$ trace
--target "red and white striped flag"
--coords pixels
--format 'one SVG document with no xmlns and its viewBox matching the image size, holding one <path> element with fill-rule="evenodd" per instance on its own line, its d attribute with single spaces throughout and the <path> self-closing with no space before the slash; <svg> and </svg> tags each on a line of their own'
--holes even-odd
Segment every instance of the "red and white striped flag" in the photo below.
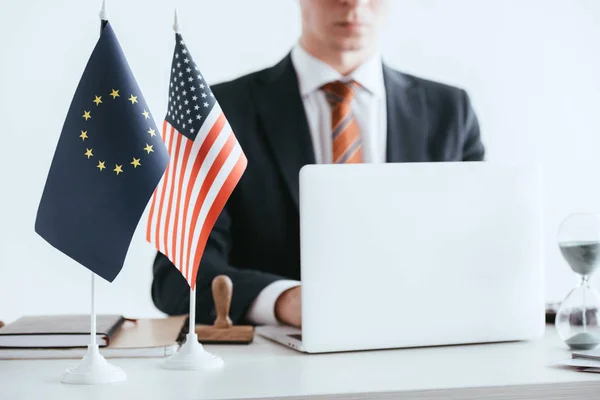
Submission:
<svg viewBox="0 0 600 400">
<path fill-rule="evenodd" d="M 163 137 L 168 149 L 170 161 L 163 177 L 152 197 L 147 228 L 147 240 L 172 261 L 188 282 L 191 289 L 195 288 L 197 272 L 207 240 L 217 218 L 246 168 L 247 160 L 224 114 L 190 54 L 181 35 L 177 34 L 171 72 L 167 115 L 163 123 Z M 155 133 L 151 128 L 147 133 L 153 137 Z"/>
</svg>

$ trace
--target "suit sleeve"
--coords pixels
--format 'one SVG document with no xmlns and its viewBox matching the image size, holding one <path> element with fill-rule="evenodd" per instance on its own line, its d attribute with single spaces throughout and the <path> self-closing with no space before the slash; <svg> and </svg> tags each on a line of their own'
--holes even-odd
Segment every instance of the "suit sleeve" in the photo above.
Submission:
<svg viewBox="0 0 600 400">
<path fill-rule="evenodd" d="M 225 274 L 233 281 L 233 291 L 230 310 L 230 317 L 234 324 L 247 323 L 245 316 L 253 301 L 263 289 L 272 283 L 285 278 L 253 269 L 246 269 L 230 265 L 228 259 L 230 244 L 230 217 L 226 207 L 221 213 L 215 224 L 207 242 L 203 256 L 198 270 L 196 284 L 196 323 L 212 324 L 216 317 L 211 288 L 212 281 L 217 275 Z M 151 291 L 153 301 L 157 308 L 169 315 L 181 315 L 189 312 L 189 287 L 184 277 L 167 257 L 158 251 L 153 266 L 153 279 Z"/>
<path fill-rule="evenodd" d="M 481 139 L 479 122 L 471 103 L 469 96 L 463 89 L 461 95 L 462 93 L 463 127 L 464 125 L 463 134 L 464 139 L 463 144 L 463 161 L 483 161 L 485 157 L 485 149 Z"/>
</svg>

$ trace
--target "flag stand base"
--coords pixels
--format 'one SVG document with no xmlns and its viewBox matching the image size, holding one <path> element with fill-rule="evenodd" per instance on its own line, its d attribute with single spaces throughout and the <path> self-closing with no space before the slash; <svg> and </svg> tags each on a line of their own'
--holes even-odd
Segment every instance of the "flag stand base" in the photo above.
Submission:
<svg viewBox="0 0 600 400">
<path fill-rule="evenodd" d="M 121 368 L 111 364 L 99 353 L 98 345 L 88 345 L 88 352 L 80 362 L 65 371 L 62 377 L 61 382 L 69 384 L 85 384 L 90 385 L 120 382 L 126 380 L 126 374 Z"/>
<path fill-rule="evenodd" d="M 198 338 L 196 333 L 187 333 L 186 340 L 180 348 L 178 352 L 166 359 L 162 366 L 164 369 L 183 370 L 212 370 L 221 368 L 224 364 L 223 360 L 219 357 L 208 352 L 204 349 L 202 344 L 198 342 Z"/>
</svg>

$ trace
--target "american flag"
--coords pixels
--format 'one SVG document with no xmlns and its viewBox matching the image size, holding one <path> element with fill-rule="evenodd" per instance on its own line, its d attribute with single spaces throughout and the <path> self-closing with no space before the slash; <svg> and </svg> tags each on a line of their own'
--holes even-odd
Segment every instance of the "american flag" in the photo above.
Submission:
<svg viewBox="0 0 600 400">
<path fill-rule="evenodd" d="M 170 156 L 169 164 L 152 197 L 147 228 L 147 239 L 177 267 L 189 284 L 191 289 L 195 288 L 197 271 L 210 231 L 246 168 L 247 160 L 223 112 L 193 59 L 181 35 L 176 33 L 176 44 L 171 68 L 167 114 L 163 124 L 162 135 Z"/>
</svg>

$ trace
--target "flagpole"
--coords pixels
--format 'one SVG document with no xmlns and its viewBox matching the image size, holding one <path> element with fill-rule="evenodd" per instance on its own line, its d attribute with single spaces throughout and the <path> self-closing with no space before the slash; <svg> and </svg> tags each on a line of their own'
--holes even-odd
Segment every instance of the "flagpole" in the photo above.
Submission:
<svg viewBox="0 0 600 400">
<path fill-rule="evenodd" d="M 97 345 L 96 340 L 97 327 L 96 323 L 97 319 L 96 317 L 95 300 L 95 273 L 91 271 L 91 314 L 90 312 L 91 324 L 90 334 L 91 336 L 90 341 L 90 345 L 93 349 Z M 102 7 L 99 15 L 101 20 L 100 27 L 100 36 L 102 33 L 102 31 L 108 21 L 108 14 L 106 4 L 106 0 L 103 0 Z"/>
<path fill-rule="evenodd" d="M 100 32 L 100 36 L 102 32 L 102 31 L 107 23 L 108 23 L 108 13 L 107 9 L 106 0 L 103 0 L 102 7 L 99 16 L 101 21 Z"/>
<path fill-rule="evenodd" d="M 91 271 L 91 337 L 90 346 L 93 348 L 97 346 L 96 339 L 97 328 L 96 323 L 95 294 L 95 273 Z M 102 31 L 108 22 L 108 14 L 107 9 L 106 0 L 103 0 L 101 10 L 99 15 L 100 19 L 100 35 L 101 37 Z"/>
<path fill-rule="evenodd" d="M 90 344 L 93 348 L 97 345 L 96 340 L 96 334 L 97 330 L 96 323 L 95 297 L 95 273 L 91 272 L 91 337 Z"/>
<path fill-rule="evenodd" d="M 189 323 L 189 327 L 188 332 L 195 332 L 196 309 L 196 295 L 195 288 L 193 289 L 190 288 L 190 302 Z"/>
<path fill-rule="evenodd" d="M 96 340 L 97 328 L 96 322 L 97 322 L 95 299 L 95 273 L 91 271 L 91 292 L 90 315 L 90 342 L 87 353 L 80 362 L 65 371 L 61 380 L 63 383 L 74 384 L 100 384 L 120 382 L 126 380 L 126 373 L 119 367 L 108 363 L 104 357 L 100 354 L 98 345 Z M 103 0 L 101 10 L 99 15 L 101 20 L 100 29 L 100 37 L 104 28 L 108 22 L 108 16 L 106 0 Z"/>
<path fill-rule="evenodd" d="M 162 365 L 163 368 L 177 370 L 212 370 L 221 368 L 224 364 L 221 358 L 206 351 L 203 346 L 198 340 L 198 337 L 195 331 L 196 315 L 196 294 L 195 285 L 190 285 L 189 306 L 189 326 L 185 341 L 181 346 L 178 352 L 167 358 Z M 173 29 L 176 34 L 180 34 L 180 26 L 177 9 L 175 9 Z"/>
</svg>

